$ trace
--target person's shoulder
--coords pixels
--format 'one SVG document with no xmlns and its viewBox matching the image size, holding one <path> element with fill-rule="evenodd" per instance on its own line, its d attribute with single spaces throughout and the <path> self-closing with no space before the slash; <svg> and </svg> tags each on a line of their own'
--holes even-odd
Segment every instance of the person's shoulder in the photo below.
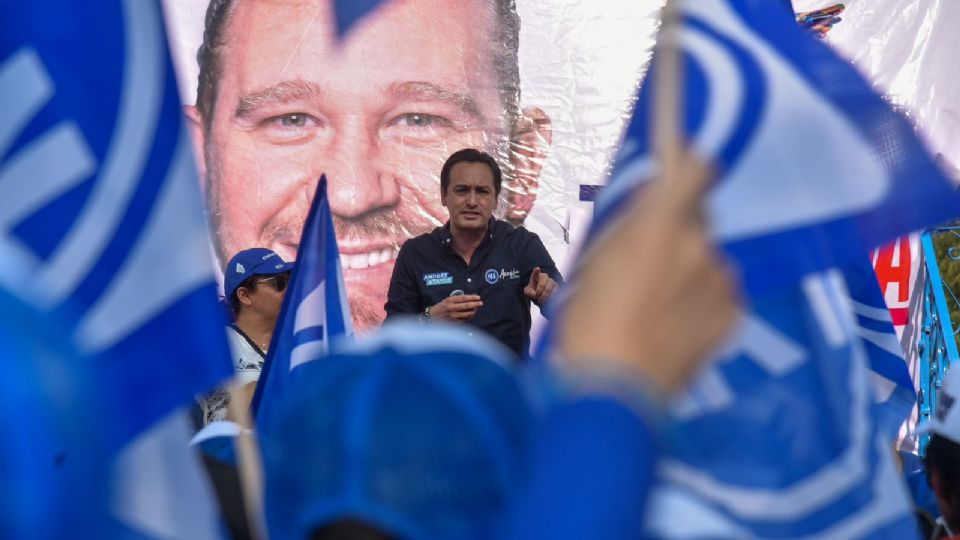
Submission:
<svg viewBox="0 0 960 540">
<path fill-rule="evenodd" d="M 496 219 L 492 221 L 492 232 L 494 236 L 523 238 L 529 235 L 537 236 L 526 229 L 521 225 L 515 226 L 504 220 Z"/>
<path fill-rule="evenodd" d="M 433 230 L 407 239 L 401 246 L 401 250 L 421 249 L 429 247 L 437 243 L 442 243 L 443 238 L 443 227 L 438 227 Z"/>
<path fill-rule="evenodd" d="M 499 237 L 504 239 L 509 242 L 524 245 L 531 241 L 539 241 L 539 236 L 535 233 L 527 229 L 521 225 L 514 226 L 507 222 L 500 220 L 495 220 L 493 227 L 493 231 L 494 237 Z"/>
<path fill-rule="evenodd" d="M 232 342 L 236 342 L 239 346 L 240 343 L 245 343 L 245 339 L 237 328 L 232 324 L 230 324 L 225 327 L 228 339 Z"/>
</svg>

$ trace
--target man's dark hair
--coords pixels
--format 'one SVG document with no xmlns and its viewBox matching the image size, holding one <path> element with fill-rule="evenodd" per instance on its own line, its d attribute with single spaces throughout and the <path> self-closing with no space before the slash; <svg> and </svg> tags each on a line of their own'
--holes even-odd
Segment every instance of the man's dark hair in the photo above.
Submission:
<svg viewBox="0 0 960 540">
<path fill-rule="evenodd" d="M 471 148 L 466 148 L 458 151 L 454 153 L 447 159 L 442 168 L 440 176 L 441 193 L 445 195 L 450 183 L 450 174 L 453 166 L 461 162 L 474 163 L 484 163 L 490 168 L 493 176 L 495 194 L 499 196 L 501 190 L 502 178 L 502 172 L 495 159 L 485 152 Z"/>
<path fill-rule="evenodd" d="M 226 29 L 236 0 L 210 0 L 205 17 L 203 41 L 197 53 L 199 72 L 196 102 L 196 106 L 200 113 L 205 131 L 209 131 L 212 122 L 220 81 L 223 75 L 222 58 L 222 50 L 226 40 Z M 518 63 L 520 20 L 516 10 L 515 0 L 488 0 L 489 9 L 493 11 L 494 20 L 497 24 L 496 35 L 490 40 L 498 82 L 498 87 L 505 112 L 512 126 L 522 115 L 519 103 L 520 81 Z"/>
<path fill-rule="evenodd" d="M 960 520 L 960 445 L 936 433 L 930 439 L 925 459 L 928 479 L 935 473 L 939 478 L 938 484 L 942 493 L 942 497 L 938 496 L 945 504 L 951 508 L 951 518 L 955 521 Z M 948 524 L 953 528 L 960 527 L 960 523 L 952 522 Z"/>
</svg>

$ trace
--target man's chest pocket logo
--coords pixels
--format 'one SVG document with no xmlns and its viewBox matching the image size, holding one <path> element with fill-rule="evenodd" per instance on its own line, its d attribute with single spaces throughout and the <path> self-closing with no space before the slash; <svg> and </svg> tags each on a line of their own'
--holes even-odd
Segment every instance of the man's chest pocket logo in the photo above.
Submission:
<svg viewBox="0 0 960 540">
<path fill-rule="evenodd" d="M 424 274 L 422 278 L 426 286 L 432 286 L 452 284 L 453 282 L 453 276 L 448 272 L 439 272 L 435 273 Z"/>
</svg>

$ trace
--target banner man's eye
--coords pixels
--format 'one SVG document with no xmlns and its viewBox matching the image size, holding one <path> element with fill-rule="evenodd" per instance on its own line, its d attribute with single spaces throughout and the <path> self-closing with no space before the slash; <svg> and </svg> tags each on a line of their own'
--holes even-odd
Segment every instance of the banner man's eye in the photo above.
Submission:
<svg viewBox="0 0 960 540">
<path fill-rule="evenodd" d="M 442 127 L 446 127 L 451 125 L 450 121 L 442 117 L 428 114 L 414 113 L 409 113 L 401 115 L 397 120 L 396 123 L 403 126 L 417 128 Z"/>
<path fill-rule="evenodd" d="M 280 123 L 285 127 L 302 127 L 306 125 L 307 121 L 307 115 L 295 113 L 296 114 L 290 114 L 280 117 Z"/>
</svg>

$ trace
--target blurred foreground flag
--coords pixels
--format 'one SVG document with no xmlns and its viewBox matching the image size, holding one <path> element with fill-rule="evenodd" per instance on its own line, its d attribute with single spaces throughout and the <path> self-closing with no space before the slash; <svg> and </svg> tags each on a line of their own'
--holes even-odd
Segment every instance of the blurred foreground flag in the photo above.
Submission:
<svg viewBox="0 0 960 540">
<path fill-rule="evenodd" d="M 126 537 L 203 539 L 218 536 L 219 527 L 202 472 L 186 449 L 190 428 L 181 409 L 232 374 L 224 332 L 225 317 L 219 307 L 191 146 L 181 122 L 180 102 L 166 42 L 159 2 L 138 0 L 86 3 L 63 0 L 46 2 L 5 2 L 0 5 L 0 276 L 0 288 L 24 301 L 71 343 L 88 375 L 90 392 L 77 396 L 103 415 L 81 428 L 84 438 L 97 441 L 107 473 L 98 479 L 110 483 L 111 515 Z M 75 511 L 93 511 L 104 502 L 93 497 Z M 4 361 L 32 362 L 38 359 L 28 356 Z"/>
<path fill-rule="evenodd" d="M 684 130 L 691 146 L 717 166 L 717 179 L 705 202 L 715 239 L 740 268 L 748 309 L 737 334 L 670 408 L 673 427 L 666 442 L 648 531 L 656 538 L 915 538 L 916 529 L 907 497 L 891 455 L 896 427 L 905 417 L 913 392 L 888 314 L 866 258 L 872 248 L 894 237 L 959 214 L 960 200 L 903 118 L 891 110 L 849 64 L 801 29 L 784 3 L 765 0 L 677 0 L 682 16 L 676 35 L 682 53 Z M 655 173 L 649 135 L 657 62 L 655 57 L 607 190 L 598 202 L 590 240 L 607 226 L 640 183 Z"/>
<path fill-rule="evenodd" d="M 859 258 L 861 254 L 900 235 L 960 215 L 960 198 L 926 151 L 906 119 L 893 111 L 860 75 L 826 45 L 800 29 L 784 3 L 765 0 L 678 0 L 683 18 L 676 33 L 682 55 L 684 97 L 680 99 L 686 136 L 697 153 L 710 158 L 720 172 L 706 204 L 715 236 L 742 269 L 748 291 L 757 291 Z M 614 168 L 609 187 L 596 205 L 597 223 L 609 221 L 629 193 L 655 169 L 649 134 L 658 60 L 655 56 Z"/>
<path fill-rule="evenodd" d="M 878 313 L 861 301 L 863 292 L 850 289 L 855 279 L 835 270 L 806 276 L 798 284 L 753 297 L 739 333 L 675 403 L 669 414 L 675 425 L 665 445 L 659 473 L 664 482 L 653 498 L 650 528 L 655 538 L 810 538 L 842 540 L 860 538 L 916 538 L 916 527 L 909 501 L 891 454 L 897 427 L 905 418 L 912 389 L 899 356 L 883 348 L 888 341 L 896 344 L 889 319 L 874 329 L 868 320 Z"/>
<path fill-rule="evenodd" d="M 327 196 L 327 181 L 325 175 L 320 181 L 303 231 L 296 262 L 267 358 L 252 401 L 253 414 L 259 419 L 270 417 L 264 410 L 272 406 L 284 391 L 293 370 L 301 364 L 318 359 L 328 354 L 332 339 L 353 336 L 352 320 L 345 288 L 334 226 Z"/>
<path fill-rule="evenodd" d="M 854 332 L 862 341 L 867 355 L 870 383 L 873 393 L 878 425 L 883 434 L 891 441 L 896 438 L 901 427 L 917 404 L 917 395 L 905 355 L 896 331 L 890 310 L 888 310 L 870 259 L 864 255 L 860 264 L 851 263 L 844 268 L 843 274 L 849 294 L 848 300 L 854 317 Z"/>
</svg>

